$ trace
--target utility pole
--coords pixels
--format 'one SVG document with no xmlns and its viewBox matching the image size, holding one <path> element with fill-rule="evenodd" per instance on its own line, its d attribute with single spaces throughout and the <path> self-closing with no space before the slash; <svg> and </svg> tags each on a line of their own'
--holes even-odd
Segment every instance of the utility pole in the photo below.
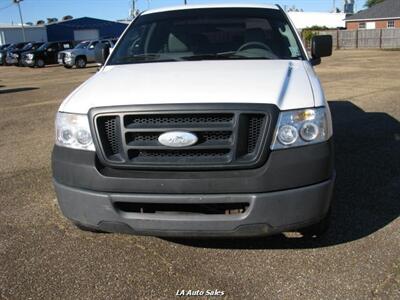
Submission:
<svg viewBox="0 0 400 300">
<path fill-rule="evenodd" d="M 132 6 L 130 11 L 130 15 L 131 19 L 133 19 L 137 16 L 137 12 L 136 5 L 137 0 L 132 0 Z"/>
<path fill-rule="evenodd" d="M 184 5 L 187 5 L 187 0 L 184 0 Z"/>
<path fill-rule="evenodd" d="M 13 3 L 16 3 L 18 7 L 19 11 L 20 18 L 21 22 L 22 33 L 23 37 L 23 41 L 26 42 L 26 38 L 24 24 L 23 20 L 22 15 L 20 4 L 21 1 L 24 1 L 22 0 L 13 0 Z"/>
</svg>

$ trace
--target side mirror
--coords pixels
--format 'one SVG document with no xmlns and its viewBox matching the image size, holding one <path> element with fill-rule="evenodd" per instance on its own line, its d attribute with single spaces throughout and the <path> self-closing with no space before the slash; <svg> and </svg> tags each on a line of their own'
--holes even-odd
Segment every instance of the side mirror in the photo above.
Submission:
<svg viewBox="0 0 400 300">
<path fill-rule="evenodd" d="M 99 65 L 104 65 L 104 64 L 108 57 L 110 53 L 110 46 L 106 44 L 100 43 L 98 43 L 95 48 L 95 57 L 96 63 L 101 64 Z"/>
<path fill-rule="evenodd" d="M 312 38 L 311 49 L 311 53 L 312 57 L 311 62 L 312 65 L 317 65 L 321 63 L 321 58 L 323 57 L 327 57 L 332 55 L 332 46 L 333 42 L 332 37 L 331 35 L 318 35 L 320 36 L 315 36 Z"/>
</svg>

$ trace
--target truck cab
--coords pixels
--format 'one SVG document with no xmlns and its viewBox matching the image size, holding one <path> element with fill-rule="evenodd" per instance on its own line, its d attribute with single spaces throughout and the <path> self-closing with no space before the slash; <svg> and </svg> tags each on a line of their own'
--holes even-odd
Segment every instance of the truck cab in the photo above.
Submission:
<svg viewBox="0 0 400 300">
<path fill-rule="evenodd" d="M 327 36 L 314 37 L 310 56 L 292 23 L 280 6 L 255 4 L 219 5 L 192 5 L 149 10 L 139 15 L 130 25 L 112 51 L 106 46 L 98 48 L 99 61 L 104 64 L 99 72 L 71 93 L 60 106 L 56 119 L 56 137 L 52 160 L 54 184 L 62 213 L 80 228 L 86 230 L 162 236 L 197 237 L 245 237 L 275 234 L 287 231 L 300 231 L 306 236 L 318 237 L 328 228 L 335 174 L 333 155 L 333 134 L 330 110 L 313 66 L 332 53 L 332 38 Z"/>
</svg>

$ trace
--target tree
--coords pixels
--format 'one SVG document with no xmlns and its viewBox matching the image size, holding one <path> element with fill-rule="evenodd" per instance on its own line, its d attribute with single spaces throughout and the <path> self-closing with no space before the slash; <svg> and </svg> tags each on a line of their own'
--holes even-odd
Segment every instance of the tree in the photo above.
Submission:
<svg viewBox="0 0 400 300">
<path fill-rule="evenodd" d="M 73 16 L 69 15 L 65 15 L 67 16 L 62 17 L 62 21 L 70 20 L 73 19 Z"/>
<path fill-rule="evenodd" d="M 368 7 L 369 8 L 375 5 L 384 1 L 386 0 L 367 0 L 366 4 L 365 2 L 365 7 Z"/>
<path fill-rule="evenodd" d="M 36 25 L 45 25 L 45 21 L 43 20 L 38 20 L 36 23 Z"/>
</svg>

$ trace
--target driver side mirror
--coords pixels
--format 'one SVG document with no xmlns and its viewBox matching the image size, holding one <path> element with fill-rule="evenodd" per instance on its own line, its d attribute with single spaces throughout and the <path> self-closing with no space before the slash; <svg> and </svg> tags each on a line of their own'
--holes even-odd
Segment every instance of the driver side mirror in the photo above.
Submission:
<svg viewBox="0 0 400 300">
<path fill-rule="evenodd" d="M 312 38 L 311 47 L 311 54 L 312 56 L 311 63 L 313 66 L 317 65 L 321 63 L 321 58 L 323 57 L 327 57 L 332 55 L 332 45 L 333 41 L 331 35 L 318 35 L 320 36 L 315 36 Z"/>
<path fill-rule="evenodd" d="M 95 48 L 95 57 L 96 63 L 101 64 L 99 65 L 104 65 L 110 53 L 110 46 L 106 44 L 100 43 L 98 43 Z"/>
</svg>

